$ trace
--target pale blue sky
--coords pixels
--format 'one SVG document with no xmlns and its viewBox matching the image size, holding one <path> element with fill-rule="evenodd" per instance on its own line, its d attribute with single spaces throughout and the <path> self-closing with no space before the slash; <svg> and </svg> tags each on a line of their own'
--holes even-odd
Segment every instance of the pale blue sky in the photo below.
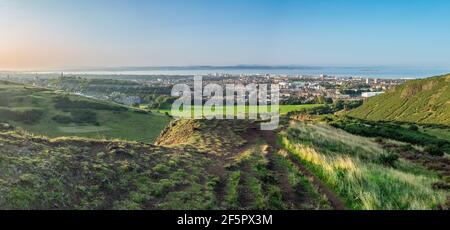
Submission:
<svg viewBox="0 0 450 230">
<path fill-rule="evenodd" d="M 377 66 L 381 65 L 398 66 L 435 66 L 450 67 L 450 1 L 444 0 L 303 0 L 164 0 L 159 1 L 77 0 L 0 0 L 0 26 L 1 30 L 0 53 L 0 69 L 33 69 L 106 66 L 212 65 L 258 64 L 265 65 L 316 65 Z"/>
</svg>

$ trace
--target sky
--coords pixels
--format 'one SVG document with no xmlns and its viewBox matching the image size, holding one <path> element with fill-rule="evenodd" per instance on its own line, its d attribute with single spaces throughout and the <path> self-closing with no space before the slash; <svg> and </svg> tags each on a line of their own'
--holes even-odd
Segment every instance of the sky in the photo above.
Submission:
<svg viewBox="0 0 450 230">
<path fill-rule="evenodd" d="M 68 68 L 143 66 L 236 65 L 242 64 L 273 65 L 356 66 L 393 66 L 450 67 L 450 1 L 445 0 L 233 0 L 25 0 L 0 0 L 0 70 L 38 70 Z"/>
</svg>

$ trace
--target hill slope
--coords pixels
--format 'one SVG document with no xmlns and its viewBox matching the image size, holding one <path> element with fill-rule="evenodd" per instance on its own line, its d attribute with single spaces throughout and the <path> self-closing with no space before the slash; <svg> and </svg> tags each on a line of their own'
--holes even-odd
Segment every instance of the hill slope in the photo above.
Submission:
<svg viewBox="0 0 450 230">
<path fill-rule="evenodd" d="M 379 121 L 393 121 L 408 122 L 422 124 L 431 124 L 450 125 L 450 75 L 441 76 L 418 80 L 409 81 L 384 94 L 368 99 L 362 106 L 350 112 L 348 115 L 352 117 L 368 120 Z"/>
<path fill-rule="evenodd" d="M 228 142 L 222 143 L 211 141 L 203 142 L 216 150 L 223 146 L 223 155 L 207 151 L 201 146 L 190 145 L 188 141 L 182 141 L 174 147 L 157 146 L 135 142 L 108 141 L 80 138 L 48 138 L 31 135 L 7 124 L 0 123 L 0 209 L 179 209 L 183 210 L 198 209 L 330 209 L 328 202 L 310 182 L 309 178 L 287 159 L 271 150 L 260 135 L 246 138 L 246 144 Z M 203 135 L 204 130 L 215 132 L 207 121 L 187 123 L 174 124 L 179 130 L 169 135 L 170 129 L 164 135 L 175 136 L 190 132 L 194 136 Z M 232 131 L 233 124 L 227 122 L 222 124 L 213 123 L 230 130 L 228 134 L 237 137 L 242 135 Z M 216 129 L 215 137 L 223 129 Z M 184 127 L 188 127 L 187 131 L 181 131 Z M 198 128 L 191 129 L 191 125 Z"/>
<path fill-rule="evenodd" d="M 51 137 L 72 136 L 95 138 L 104 138 L 111 139 L 116 138 L 124 140 L 141 141 L 152 143 L 170 120 L 169 117 L 159 114 L 148 113 L 136 110 L 110 103 L 84 97 L 43 88 L 36 87 L 8 82 L 0 81 L 0 122 L 6 122 L 16 126 L 21 127 L 31 132 Z"/>
<path fill-rule="evenodd" d="M 0 124 L 0 209 L 207 209 L 215 207 L 213 191 L 214 183 L 214 176 L 207 172 L 206 167 L 213 162 L 204 155 L 189 149 L 179 148 L 175 149 L 134 142 L 112 141 L 107 141 L 79 138 L 58 138 L 54 139 L 34 136 L 5 124 Z"/>
</svg>

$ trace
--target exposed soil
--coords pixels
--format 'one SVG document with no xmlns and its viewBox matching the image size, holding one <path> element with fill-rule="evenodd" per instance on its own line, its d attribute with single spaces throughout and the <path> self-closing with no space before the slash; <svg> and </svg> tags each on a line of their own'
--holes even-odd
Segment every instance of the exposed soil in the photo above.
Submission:
<svg viewBox="0 0 450 230">
<path fill-rule="evenodd" d="M 305 167 L 296 160 L 289 156 L 288 156 L 291 161 L 297 166 L 302 173 L 308 177 L 312 178 L 312 181 L 314 185 L 318 190 L 321 193 L 325 195 L 333 208 L 333 209 L 338 210 L 343 210 L 347 209 L 343 201 L 339 198 L 319 179 Z"/>
<path fill-rule="evenodd" d="M 254 126 L 253 125 L 248 128 L 245 131 L 241 136 L 245 137 L 246 144 L 242 146 L 233 146 L 232 150 L 224 154 L 218 156 L 216 155 L 210 155 L 217 160 L 216 163 L 210 166 L 207 171 L 219 178 L 219 181 L 216 185 L 215 190 L 217 202 L 220 204 L 225 200 L 226 192 L 226 188 L 228 176 L 228 168 L 232 163 L 235 158 L 253 147 L 258 139 L 258 135 Z M 251 192 L 243 190 L 247 189 L 243 186 L 239 186 L 239 202 L 243 207 L 247 207 L 251 204 L 252 200 L 250 196 Z M 251 172 L 248 164 L 241 165 L 241 169 L 244 173 L 241 174 L 241 180 L 240 184 L 246 184 L 247 180 L 246 175 Z"/>
<path fill-rule="evenodd" d="M 332 207 L 336 210 L 345 210 L 345 204 L 312 173 L 296 160 L 289 157 L 289 158 L 298 168 L 305 176 L 312 178 L 312 182 L 314 186 L 318 189 L 318 191 L 326 196 Z M 286 179 L 280 180 L 280 185 L 285 192 L 288 199 L 295 204 L 296 207 L 298 207 L 308 199 L 307 197 L 300 197 L 296 194 L 301 194 L 301 191 L 293 191 L 286 178 L 286 176 L 282 176 Z M 269 145 L 275 153 L 280 150 L 277 144 L 277 137 L 275 131 L 260 131 L 261 136 Z M 299 187 L 298 190 L 302 190 Z"/>
<path fill-rule="evenodd" d="M 288 179 L 287 170 L 278 166 L 275 162 L 276 158 L 275 154 L 279 154 L 280 149 L 277 143 L 277 136 L 275 131 L 262 131 L 257 123 L 248 123 L 244 129 L 238 131 L 234 130 L 232 131 L 245 140 L 245 144 L 223 142 L 223 147 L 220 154 L 204 152 L 214 162 L 208 167 L 207 171 L 219 179 L 214 190 L 216 195 L 217 202 L 221 207 L 225 201 L 227 189 L 226 188 L 230 172 L 236 170 L 242 171 L 238 189 L 239 193 L 238 202 L 242 208 L 249 208 L 254 200 L 248 187 L 248 178 L 252 173 L 251 166 L 246 162 L 236 165 L 236 158 L 256 146 L 258 140 L 264 140 L 268 145 L 266 158 L 268 161 L 268 168 L 273 174 L 273 180 L 267 183 L 275 185 L 281 189 L 284 202 L 289 209 L 302 209 L 314 200 L 301 184 L 294 188 L 292 187 Z M 288 158 L 294 163 L 304 176 L 312 179 L 312 185 L 322 194 L 326 197 L 333 208 L 338 210 L 345 209 L 344 203 L 332 192 L 313 174 L 300 163 L 297 160 Z M 232 127 L 227 123 L 218 123 L 216 125 L 225 127 L 217 127 L 213 129 L 217 131 Z M 226 138 L 219 135 L 219 139 Z"/>
<path fill-rule="evenodd" d="M 243 163 L 240 170 L 241 170 L 241 175 L 238 189 L 239 193 L 238 201 L 241 207 L 250 207 L 253 201 L 253 199 L 251 195 L 252 194 L 247 185 L 248 183 L 248 177 L 251 173 L 251 169 L 249 164 L 247 163 Z"/>
</svg>

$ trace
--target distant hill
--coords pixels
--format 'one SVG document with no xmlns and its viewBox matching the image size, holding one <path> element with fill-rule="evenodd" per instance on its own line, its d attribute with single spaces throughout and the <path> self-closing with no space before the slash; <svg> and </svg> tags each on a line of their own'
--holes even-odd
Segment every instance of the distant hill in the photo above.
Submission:
<svg viewBox="0 0 450 230">
<path fill-rule="evenodd" d="M 404 84 L 398 86 L 384 94 L 368 99 L 362 106 L 351 111 L 348 115 L 352 117 L 368 120 L 379 121 L 396 121 L 423 124 L 427 124 L 450 125 L 450 75 L 445 75 L 425 79 L 408 81 Z"/>
<path fill-rule="evenodd" d="M 22 128 L 35 134 L 39 134 L 51 137 L 73 136 L 103 139 L 117 139 L 152 143 L 172 118 L 158 113 L 151 113 L 107 102 L 54 90 L 9 82 L 4 81 L 0 81 L 0 122 L 6 122 L 18 127 Z"/>
</svg>

